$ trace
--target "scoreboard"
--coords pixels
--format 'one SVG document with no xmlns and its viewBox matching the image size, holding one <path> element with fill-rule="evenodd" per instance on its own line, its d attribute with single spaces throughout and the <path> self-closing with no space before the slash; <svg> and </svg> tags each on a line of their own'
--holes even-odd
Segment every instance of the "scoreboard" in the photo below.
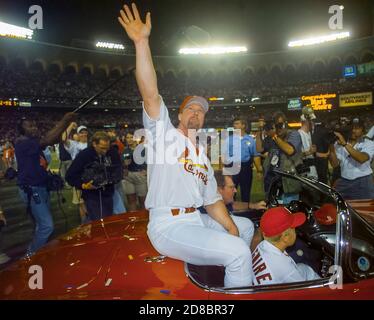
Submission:
<svg viewBox="0 0 374 320">
<path fill-rule="evenodd" d="M 8 100 L 0 99 L 0 108 L 9 107 L 31 107 L 31 103 L 29 102 L 25 102 L 17 100 L 10 99 Z"/>
</svg>

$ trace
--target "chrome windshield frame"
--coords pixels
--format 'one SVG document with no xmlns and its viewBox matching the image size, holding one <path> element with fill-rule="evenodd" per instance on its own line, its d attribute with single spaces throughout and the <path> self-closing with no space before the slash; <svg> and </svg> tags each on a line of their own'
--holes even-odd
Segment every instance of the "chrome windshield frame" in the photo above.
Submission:
<svg viewBox="0 0 374 320">
<path fill-rule="evenodd" d="M 230 294 L 254 294 L 258 293 L 286 291 L 309 289 L 327 287 L 335 284 L 339 281 L 343 281 L 343 276 L 339 271 L 340 266 L 344 272 L 348 272 L 351 278 L 356 279 L 349 268 L 349 262 L 351 250 L 352 228 L 352 223 L 351 216 L 346 203 L 340 194 L 327 185 L 312 179 L 296 175 L 298 174 L 277 170 L 273 170 L 282 176 L 296 179 L 310 187 L 319 191 L 330 195 L 336 202 L 338 215 L 337 214 L 336 231 L 336 242 L 334 256 L 334 268 L 335 273 L 334 277 L 324 278 L 317 280 L 293 283 L 256 286 L 237 288 L 210 288 L 196 281 L 191 274 L 190 275 L 186 262 L 184 265 L 185 273 L 195 285 L 206 291 L 217 293 Z"/>
</svg>

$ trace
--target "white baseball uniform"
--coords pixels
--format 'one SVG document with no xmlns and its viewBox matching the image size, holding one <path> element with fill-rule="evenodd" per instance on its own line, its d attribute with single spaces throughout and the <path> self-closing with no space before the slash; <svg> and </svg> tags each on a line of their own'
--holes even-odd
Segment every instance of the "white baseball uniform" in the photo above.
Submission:
<svg viewBox="0 0 374 320">
<path fill-rule="evenodd" d="M 252 254 L 252 259 L 253 277 L 254 285 L 262 285 L 286 283 L 304 281 L 319 279 L 320 277 L 311 267 L 302 263 L 296 263 L 287 253 L 282 251 L 266 240 L 263 240 L 257 247 Z"/>
<path fill-rule="evenodd" d="M 207 157 L 201 146 L 198 150 L 190 140 L 172 125 L 167 108 L 161 98 L 160 113 L 158 120 L 151 119 L 144 109 L 143 120 L 147 134 L 146 139 L 147 145 L 148 192 L 144 206 L 150 211 L 150 221 L 148 225 L 148 236 L 153 245 L 161 254 L 197 265 L 222 265 L 226 267 L 225 282 L 225 287 L 243 286 L 252 284 L 251 271 L 251 256 L 249 247 L 254 231 L 253 223 L 248 219 L 240 217 L 232 217 L 239 230 L 240 237 L 236 237 L 227 233 L 223 227 L 208 215 L 203 215 L 197 210 L 191 213 L 185 213 L 184 208 L 197 207 L 213 204 L 223 199 L 218 192 L 213 170 Z M 179 208 L 181 213 L 173 216 L 171 209 Z"/>
</svg>

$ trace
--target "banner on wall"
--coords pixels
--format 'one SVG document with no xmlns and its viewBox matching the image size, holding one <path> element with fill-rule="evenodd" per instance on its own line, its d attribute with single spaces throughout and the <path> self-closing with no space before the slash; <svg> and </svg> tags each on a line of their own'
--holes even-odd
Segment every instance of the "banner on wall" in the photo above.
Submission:
<svg viewBox="0 0 374 320">
<path fill-rule="evenodd" d="M 323 94 L 307 96 L 302 96 L 302 100 L 307 102 L 307 104 L 311 106 L 314 110 L 331 110 L 333 106 L 330 102 L 329 100 L 337 97 L 335 93 L 332 94 Z"/>
<path fill-rule="evenodd" d="M 362 93 L 344 94 L 339 96 L 339 106 L 342 107 L 350 107 L 363 106 L 367 106 L 372 104 L 372 92 L 360 92 Z"/>
</svg>

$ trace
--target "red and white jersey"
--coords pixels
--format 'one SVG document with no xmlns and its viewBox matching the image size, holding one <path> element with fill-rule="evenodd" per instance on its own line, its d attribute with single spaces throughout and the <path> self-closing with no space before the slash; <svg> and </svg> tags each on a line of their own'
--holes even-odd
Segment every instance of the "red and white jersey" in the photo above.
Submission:
<svg viewBox="0 0 374 320">
<path fill-rule="evenodd" d="M 310 267 L 304 264 L 300 263 L 297 264 L 287 253 L 282 251 L 266 240 L 263 240 L 257 247 L 252 254 L 252 264 L 254 285 L 262 285 L 286 283 L 304 281 L 312 280 L 320 278 L 318 274 Z"/>
<path fill-rule="evenodd" d="M 198 207 L 212 204 L 223 199 L 218 192 L 213 170 L 204 150 L 201 146 L 197 149 L 190 139 L 172 125 L 167 109 L 161 97 L 160 114 L 157 120 L 150 119 L 144 108 L 143 113 L 143 121 L 146 132 L 146 145 L 148 180 L 148 192 L 145 203 L 146 209 L 167 208 L 179 208 Z"/>
</svg>

